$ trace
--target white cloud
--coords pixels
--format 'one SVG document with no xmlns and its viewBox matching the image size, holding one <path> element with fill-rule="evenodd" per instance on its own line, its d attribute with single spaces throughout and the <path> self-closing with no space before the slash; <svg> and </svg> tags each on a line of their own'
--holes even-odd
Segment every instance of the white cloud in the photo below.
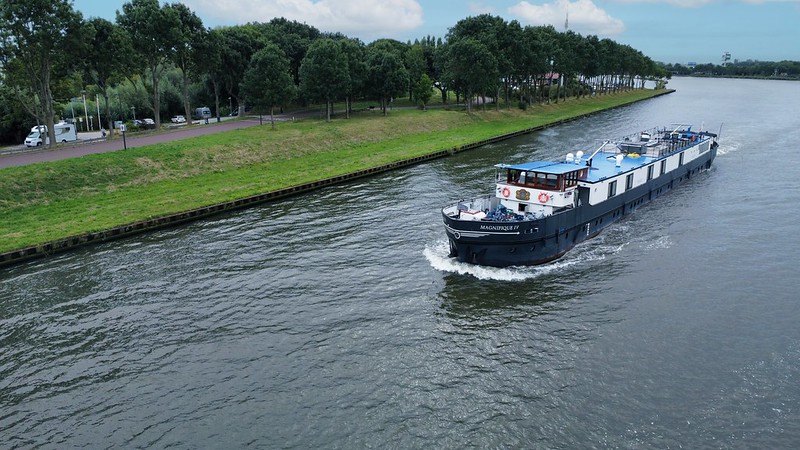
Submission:
<svg viewBox="0 0 800 450">
<path fill-rule="evenodd" d="M 553 2 L 540 5 L 535 5 L 523 0 L 516 5 L 509 8 L 510 13 L 520 18 L 521 22 L 532 25 L 553 25 L 557 30 L 562 31 L 568 13 L 569 29 L 582 34 L 595 34 L 602 37 L 618 35 L 624 31 L 624 23 L 620 20 L 612 17 L 605 11 L 596 6 L 592 0 L 577 0 L 573 2 L 566 0 L 554 0 Z"/>
<path fill-rule="evenodd" d="M 468 10 L 473 14 L 479 15 L 484 14 L 488 14 L 492 15 L 496 14 L 496 10 L 493 6 L 480 3 L 470 2 L 468 5 Z"/>
<path fill-rule="evenodd" d="M 249 22 L 266 22 L 277 17 L 282 17 L 311 25 L 323 31 L 334 32 L 365 37 L 376 37 L 414 29 L 422 25 L 423 21 L 422 7 L 417 0 L 221 0 L 182 0 L 185 4 L 205 17 L 222 23 L 241 24 Z"/>
</svg>

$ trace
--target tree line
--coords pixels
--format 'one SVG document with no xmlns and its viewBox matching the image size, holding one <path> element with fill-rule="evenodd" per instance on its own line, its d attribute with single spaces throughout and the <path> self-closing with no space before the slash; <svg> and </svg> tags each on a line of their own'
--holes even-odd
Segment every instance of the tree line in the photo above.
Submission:
<svg viewBox="0 0 800 450">
<path fill-rule="evenodd" d="M 746 60 L 723 64 L 713 64 L 709 63 L 705 64 L 688 65 L 676 64 L 667 64 L 663 66 L 665 70 L 675 75 L 688 76 L 740 77 L 755 78 L 796 79 L 800 79 L 800 61 L 790 61 L 786 60 L 777 62 Z"/>
<path fill-rule="evenodd" d="M 0 126 L 0 141 L 24 122 L 49 125 L 50 141 L 54 141 L 53 123 L 78 91 L 102 97 L 105 126 L 112 131 L 112 121 L 126 111 L 112 111 L 113 96 L 120 107 L 122 92 L 151 114 L 160 128 L 167 95 L 170 114 L 179 111 L 191 118 L 193 102 L 212 103 L 219 118 L 222 103 L 253 106 L 257 111 L 270 113 L 290 105 L 324 104 L 327 120 L 331 120 L 333 103 L 344 102 L 348 116 L 355 100 L 377 101 L 384 114 L 394 98 L 405 97 L 424 108 L 436 90 L 445 104 L 452 96 L 471 110 L 476 97 L 489 98 L 498 109 L 502 101 L 524 107 L 532 104 L 644 86 L 644 81 L 661 79 L 670 73 L 634 48 L 592 35 L 585 37 L 572 31 L 560 32 L 551 26 L 526 26 L 491 15 L 472 16 L 456 23 L 443 39 L 428 37 L 408 43 L 383 38 L 367 44 L 339 33 L 324 33 L 311 26 L 277 17 L 269 22 L 212 28 L 205 27 L 199 17 L 182 3 L 161 3 L 157 0 L 132 0 L 123 4 L 114 22 L 99 18 L 84 19 L 68 0 L 34 0 L 0 3 L 0 108 L 4 118 Z"/>
</svg>

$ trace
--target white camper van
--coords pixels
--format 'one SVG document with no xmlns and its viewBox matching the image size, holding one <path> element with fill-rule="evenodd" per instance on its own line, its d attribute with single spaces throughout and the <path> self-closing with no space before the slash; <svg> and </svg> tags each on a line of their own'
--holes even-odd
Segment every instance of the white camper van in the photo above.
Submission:
<svg viewBox="0 0 800 450">
<path fill-rule="evenodd" d="M 193 118 L 198 119 L 208 119 L 212 117 L 211 111 L 210 108 L 206 107 L 200 107 L 195 109 L 193 116 Z"/>
<path fill-rule="evenodd" d="M 77 140 L 77 135 L 75 125 L 69 123 L 61 122 L 54 125 L 55 135 L 56 142 L 64 143 Z M 30 133 L 25 140 L 25 145 L 28 147 L 33 147 L 40 146 L 44 144 L 49 144 L 49 138 L 47 135 L 47 126 L 33 126 Z"/>
</svg>

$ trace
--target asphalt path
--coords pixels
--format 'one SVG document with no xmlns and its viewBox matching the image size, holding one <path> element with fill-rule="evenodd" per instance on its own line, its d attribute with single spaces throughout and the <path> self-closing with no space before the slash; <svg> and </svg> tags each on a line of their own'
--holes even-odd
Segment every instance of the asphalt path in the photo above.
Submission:
<svg viewBox="0 0 800 450">
<path fill-rule="evenodd" d="M 100 139 L 89 142 L 69 145 L 60 145 L 53 149 L 45 147 L 39 147 L 0 156 L 0 168 L 4 168 L 65 159 L 100 153 L 124 150 L 123 141 L 117 132 L 117 138 L 112 140 Z M 260 124 L 259 119 L 250 117 L 237 120 L 230 120 L 216 123 L 214 118 L 208 125 L 196 125 L 155 133 L 150 133 L 138 135 L 126 134 L 125 143 L 128 149 L 153 144 L 178 140 L 210 134 L 256 126 Z M 264 121 L 264 125 L 268 125 L 269 121 Z"/>
</svg>

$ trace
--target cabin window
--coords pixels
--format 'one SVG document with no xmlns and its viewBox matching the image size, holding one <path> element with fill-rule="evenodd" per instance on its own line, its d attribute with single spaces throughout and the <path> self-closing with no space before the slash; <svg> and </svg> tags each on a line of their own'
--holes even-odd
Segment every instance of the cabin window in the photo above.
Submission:
<svg viewBox="0 0 800 450">
<path fill-rule="evenodd" d="M 651 166 L 648 166 L 647 175 L 647 179 L 648 181 L 653 179 L 654 166 L 653 165 L 649 165 Z"/>
<path fill-rule="evenodd" d="M 617 183 L 617 181 L 612 181 L 609 185 L 608 194 L 608 198 L 610 198 L 616 195 Z"/>
<path fill-rule="evenodd" d="M 684 163 L 684 153 L 680 153 L 679 158 L 679 166 L 682 166 Z"/>
<path fill-rule="evenodd" d="M 633 179 L 634 175 L 633 174 L 629 174 L 626 178 L 626 191 L 632 189 L 633 187 Z"/>
<path fill-rule="evenodd" d="M 507 170 L 507 177 L 506 179 L 507 183 L 515 183 L 519 175 L 519 171 L 511 169 L 513 170 Z"/>
<path fill-rule="evenodd" d="M 567 173 L 562 177 L 564 181 L 563 186 L 563 187 L 567 188 L 570 187 L 577 185 L 578 172 L 571 172 Z"/>
<path fill-rule="evenodd" d="M 660 169 L 660 175 L 664 175 L 666 171 L 666 160 L 662 160 L 661 162 Z"/>
</svg>

